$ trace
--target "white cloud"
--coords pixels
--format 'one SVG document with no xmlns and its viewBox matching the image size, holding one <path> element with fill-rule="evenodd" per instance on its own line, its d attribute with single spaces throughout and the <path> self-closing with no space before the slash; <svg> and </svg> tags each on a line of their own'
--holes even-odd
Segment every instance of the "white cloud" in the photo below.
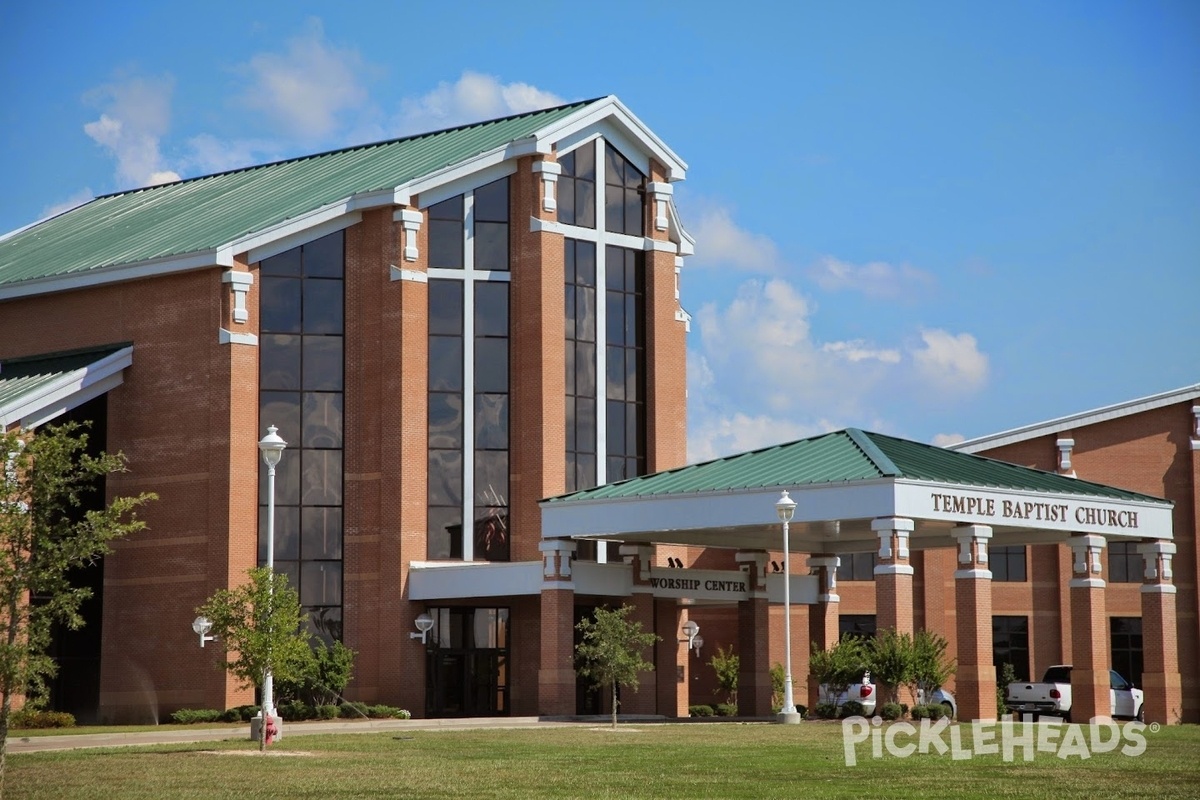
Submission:
<svg viewBox="0 0 1200 800">
<path fill-rule="evenodd" d="M 362 109 L 368 103 L 368 93 L 359 81 L 363 63 L 358 51 L 352 48 L 339 48 L 327 42 L 320 19 L 313 18 L 308 21 L 306 32 L 290 40 L 284 53 L 261 53 L 252 57 L 243 68 L 251 76 L 251 84 L 242 96 L 243 103 L 275 124 L 283 135 L 312 140 L 327 136 L 339 126 L 341 116 L 346 112 Z"/>
<path fill-rule="evenodd" d="M 85 188 L 79 190 L 60 202 L 53 204 L 42 209 L 39 220 L 47 219 L 58 215 L 88 202 L 93 199 L 94 195 L 90 188 Z"/>
<path fill-rule="evenodd" d="M 202 133 L 187 140 L 187 153 L 181 160 L 190 174 L 197 175 L 209 174 L 238 169 L 279 159 L 283 148 L 278 143 L 267 140 L 250 139 L 222 140 L 210 134 Z"/>
<path fill-rule="evenodd" d="M 132 77 L 98 87 L 87 94 L 84 99 L 102 108 L 100 118 L 84 125 L 85 133 L 109 152 L 117 161 L 116 178 L 123 188 L 141 187 L 179 180 L 179 175 L 166 167 L 159 146 L 160 139 L 170 128 L 170 104 L 174 81 L 170 76 L 156 78 Z"/>
<path fill-rule="evenodd" d="M 900 351 L 896 349 L 878 349 L 869 347 L 861 340 L 852 340 L 850 341 L 829 342 L 822 345 L 822 352 L 834 354 L 853 362 L 876 360 L 886 363 L 899 363 L 901 359 Z"/>
<path fill-rule="evenodd" d="M 807 275 L 819 286 L 828 291 L 852 290 L 860 292 L 869 297 L 888 299 L 911 299 L 934 287 L 935 279 L 930 273 L 907 264 L 895 265 L 880 261 L 872 262 L 862 265 L 855 265 L 827 255 L 807 270 Z"/>
<path fill-rule="evenodd" d="M 567 101 L 552 93 L 524 83 L 503 84 L 495 77 L 465 70 L 459 80 L 453 83 L 441 82 L 434 90 L 420 97 L 403 100 L 396 124 L 399 133 L 425 132 L 488 119 L 523 113 L 565 104 Z"/>
<path fill-rule="evenodd" d="M 956 433 L 939 433 L 934 436 L 932 444 L 939 447 L 947 447 L 966 440 L 962 434 Z"/>
<path fill-rule="evenodd" d="M 730 266 L 737 269 L 768 275 L 780 274 L 785 266 L 774 242 L 767 236 L 750 232 L 735 224 L 730 210 L 720 207 L 702 205 L 694 221 L 688 224 L 689 231 L 696 239 L 696 254 L 685 261 L 688 266 Z"/>
<path fill-rule="evenodd" d="M 688 441 L 688 463 L 695 463 L 821 434 L 837 428 L 835 424 L 824 420 L 811 424 L 799 423 L 789 419 L 762 414 L 752 415 L 737 412 L 727 416 L 706 416 L 689 424 Z"/>
<path fill-rule="evenodd" d="M 945 392 L 962 393 L 975 391 L 985 385 L 989 372 L 989 360 L 987 355 L 980 352 L 975 337 L 967 333 L 955 335 L 941 329 L 923 330 L 921 336 L 924 346 L 911 352 L 919 376 L 934 389 Z"/>
</svg>

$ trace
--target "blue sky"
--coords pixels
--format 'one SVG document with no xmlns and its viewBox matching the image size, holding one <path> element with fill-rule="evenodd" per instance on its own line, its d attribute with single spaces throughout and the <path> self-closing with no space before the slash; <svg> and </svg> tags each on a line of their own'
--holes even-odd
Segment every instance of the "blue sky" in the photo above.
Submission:
<svg viewBox="0 0 1200 800">
<path fill-rule="evenodd" d="M 683 303 L 694 318 L 689 340 L 689 453 L 694 460 L 852 425 L 929 442 L 976 436 L 1200 382 L 1200 2 L 973 2 L 725 3 L 609 2 L 588 7 L 558 2 L 412 3 L 210 2 L 206 4 L 43 2 L 0 7 L 0 232 L 98 194 L 517 112 L 544 105 L 615 93 L 690 165 L 675 201 L 698 249 L 682 272 Z"/>
</svg>

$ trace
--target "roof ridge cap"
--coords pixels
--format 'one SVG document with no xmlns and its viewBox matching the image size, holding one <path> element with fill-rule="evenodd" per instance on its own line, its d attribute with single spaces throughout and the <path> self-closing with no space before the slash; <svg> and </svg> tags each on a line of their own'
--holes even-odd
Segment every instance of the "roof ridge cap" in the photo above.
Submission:
<svg viewBox="0 0 1200 800">
<path fill-rule="evenodd" d="M 846 428 L 845 433 L 854 442 L 875 465 L 885 477 L 902 477 L 903 473 L 898 467 L 878 446 L 871 438 L 872 434 L 856 428 Z"/>
</svg>

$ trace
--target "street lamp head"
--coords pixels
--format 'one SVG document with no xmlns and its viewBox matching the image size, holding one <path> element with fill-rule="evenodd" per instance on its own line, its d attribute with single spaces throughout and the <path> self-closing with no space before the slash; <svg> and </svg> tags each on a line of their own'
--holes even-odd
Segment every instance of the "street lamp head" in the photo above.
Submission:
<svg viewBox="0 0 1200 800">
<path fill-rule="evenodd" d="M 690 640 L 695 638 L 699 630 L 699 626 L 694 620 L 689 620 L 683 627 L 683 632 Z"/>
<path fill-rule="evenodd" d="M 277 428 L 273 425 L 268 427 L 267 435 L 262 438 L 258 444 L 264 460 L 268 467 L 274 468 L 279 462 L 284 449 L 286 448 L 287 444 L 282 438 L 277 435 Z"/>
<path fill-rule="evenodd" d="M 775 505 L 778 517 L 783 522 L 790 522 L 793 516 L 797 503 L 789 497 L 788 491 L 784 490 L 780 498 Z"/>
</svg>

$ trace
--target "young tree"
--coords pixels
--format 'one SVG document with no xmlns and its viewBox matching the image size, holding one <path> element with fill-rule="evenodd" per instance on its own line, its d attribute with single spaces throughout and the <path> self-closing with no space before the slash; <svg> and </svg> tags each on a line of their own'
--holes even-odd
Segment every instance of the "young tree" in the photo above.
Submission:
<svg viewBox="0 0 1200 800">
<path fill-rule="evenodd" d="M 897 702 L 898 687 L 910 682 L 915 659 L 914 642 L 912 636 L 906 633 L 899 633 L 893 628 L 887 628 L 878 631 L 875 637 L 867 643 L 867 664 L 876 682 L 880 687 L 884 696 L 880 698 L 880 709 L 885 702 Z"/>
<path fill-rule="evenodd" d="M 740 665 L 740 658 L 730 645 L 727 651 L 719 647 L 716 654 L 711 657 L 710 663 L 716 674 L 718 687 L 717 691 L 724 691 L 726 695 L 726 702 L 731 705 L 736 706 L 738 702 L 738 685 Z"/>
<path fill-rule="evenodd" d="M 810 659 L 810 669 L 819 685 L 826 686 L 826 695 L 822 698 L 823 702 L 836 702 L 838 697 L 848 689 L 849 685 L 860 680 L 866 668 L 867 660 L 866 646 L 862 638 L 846 633 L 838 643 L 828 650 L 822 650 L 813 642 Z"/>
<path fill-rule="evenodd" d="M 0 696 L 0 789 L 2 793 L 7 738 L 13 699 L 24 695 L 31 704 L 46 701 L 46 679 L 56 674 L 57 664 L 46 654 L 56 622 L 74 631 L 84 625 L 80 605 L 91 596 L 91 590 L 71 585 L 70 571 L 90 565 L 110 550 L 109 543 L 143 529 L 146 524 L 136 518 L 136 509 L 156 497 L 150 493 L 97 502 L 98 480 L 110 473 L 127 471 L 123 454 L 87 454 L 87 434 L 77 422 L 43 428 L 35 434 L 18 431 L 0 432 Z"/>
<path fill-rule="evenodd" d="M 227 653 L 236 653 L 236 658 L 223 660 L 218 663 L 245 686 L 261 688 L 268 673 L 280 681 L 293 681 L 302 677 L 305 667 L 312 655 L 308 643 L 309 635 L 302 627 L 305 617 L 301 612 L 297 590 L 288 587 L 286 575 L 272 572 L 264 567 L 248 570 L 249 581 L 233 589 L 220 589 L 196 612 L 211 621 L 213 633 Z M 261 751 L 266 748 L 267 709 L 263 709 L 263 722 L 259 732 Z"/>
<path fill-rule="evenodd" d="M 299 676 L 295 680 L 277 681 L 276 687 L 280 697 L 290 696 L 312 706 L 337 704 L 351 679 L 356 652 L 335 639 L 331 645 L 325 644 L 324 640 L 317 638 L 315 647 L 311 649 Z"/>
<path fill-rule="evenodd" d="M 596 608 L 593 619 L 584 619 L 577 626 L 584 640 L 576 646 L 578 675 L 590 679 L 597 689 L 610 689 L 612 698 L 612 727 L 616 729 L 618 710 L 617 686 L 638 689 L 640 672 L 653 670 L 654 666 L 642 657 L 643 651 L 661 640 L 658 635 L 643 632 L 641 623 L 628 620 L 626 616 L 634 610 L 631 606 L 624 605 L 618 610 Z"/>
<path fill-rule="evenodd" d="M 932 693 L 942 686 L 955 671 L 954 660 L 947 656 L 948 643 L 946 639 L 938 634 L 923 628 L 917 632 L 913 640 L 912 668 L 907 682 L 919 703 L 928 703 Z"/>
</svg>

